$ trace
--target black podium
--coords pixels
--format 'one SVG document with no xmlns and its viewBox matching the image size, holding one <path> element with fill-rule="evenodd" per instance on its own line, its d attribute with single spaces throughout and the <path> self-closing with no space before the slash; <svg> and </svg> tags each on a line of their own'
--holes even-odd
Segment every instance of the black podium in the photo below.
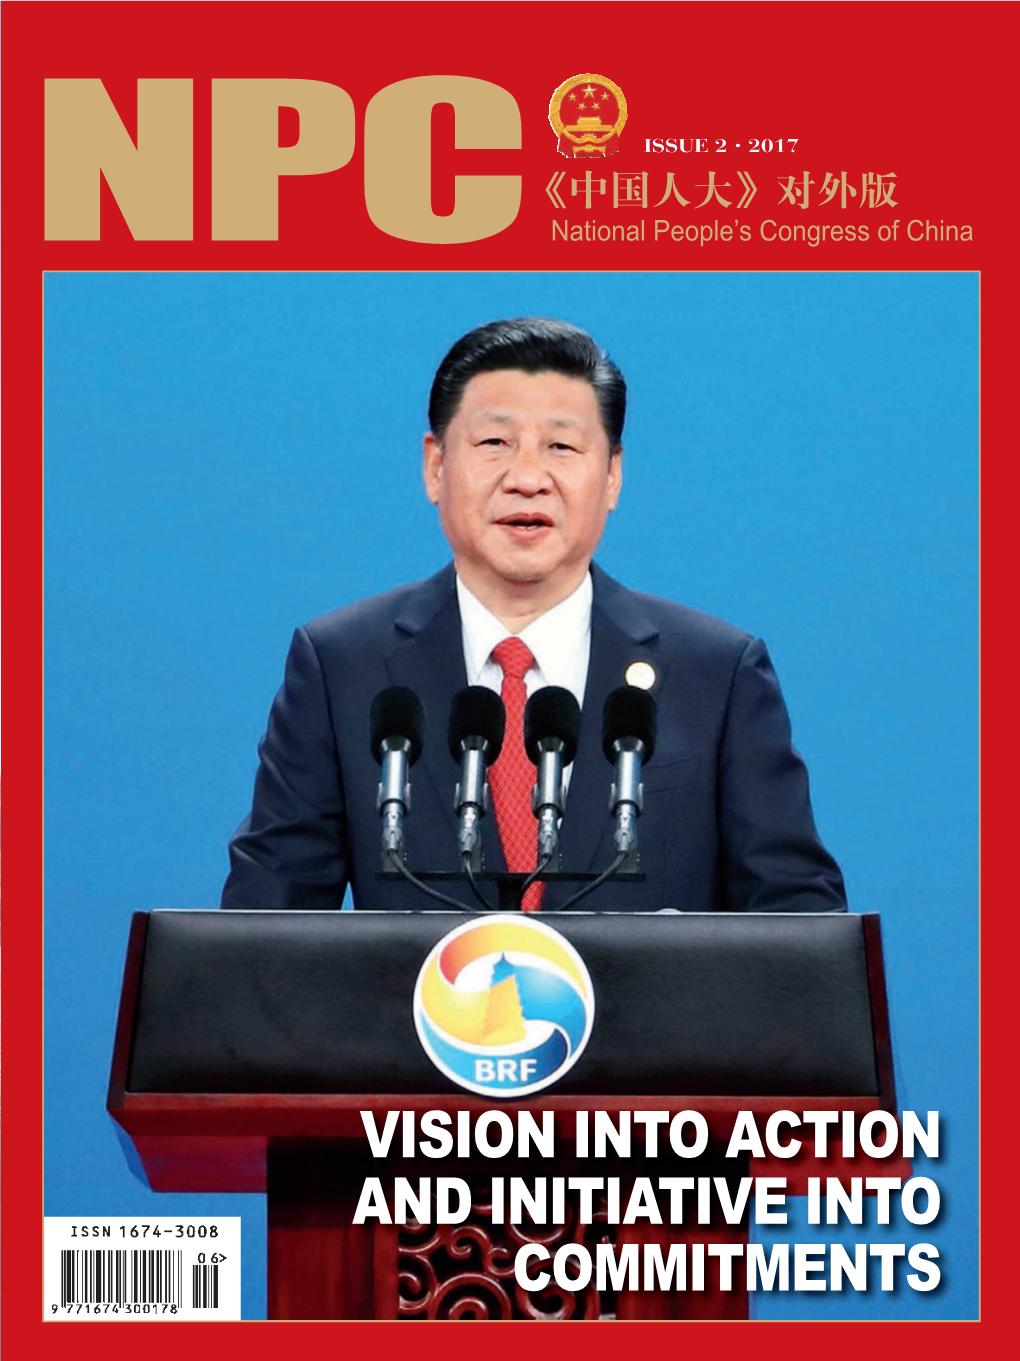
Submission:
<svg viewBox="0 0 1020 1361">
<path fill-rule="evenodd" d="M 552 913 L 546 920 L 584 960 L 595 996 L 594 1022 L 584 1052 L 558 1082 L 527 1098 L 504 1100 L 463 1091 L 428 1058 L 415 1030 L 411 998 L 424 960 L 441 938 L 476 915 L 441 912 L 166 912 L 134 915 L 107 1101 L 133 1167 L 153 1190 L 263 1192 L 269 1195 L 269 1316 L 278 1318 L 517 1317 L 598 1317 L 605 1306 L 590 1289 L 574 1297 L 526 1294 L 513 1281 L 513 1244 L 551 1240 L 549 1229 L 516 1227 L 500 1242 L 485 1219 L 484 1175 L 526 1168 L 391 1160 L 383 1167 L 368 1156 L 361 1111 L 372 1110 L 381 1126 L 385 1111 L 553 1111 L 557 1130 L 557 1167 L 530 1168 L 530 1174 L 575 1171 L 570 1153 L 576 1111 L 699 1111 L 718 1142 L 728 1138 L 737 1111 L 896 1111 L 878 917 L 829 914 Z M 380 1174 L 480 1173 L 477 1216 L 465 1227 L 352 1225 L 353 1212 L 364 1177 Z M 681 1301 L 664 1292 L 622 1292 L 612 1303 L 616 1318 L 746 1317 L 746 1293 L 711 1294 Z M 910 1175 L 902 1158 L 816 1161 L 805 1151 L 793 1161 L 751 1158 L 742 1171 L 785 1177 L 791 1193 L 804 1192 L 809 1175 Z M 657 1240 L 691 1241 L 697 1229 L 656 1229 Z M 619 1235 L 635 1242 L 650 1231 L 629 1226 Z M 567 1224 L 560 1233 L 581 1240 L 581 1225 Z M 719 1231 L 737 1239 L 747 1227 Z"/>
</svg>

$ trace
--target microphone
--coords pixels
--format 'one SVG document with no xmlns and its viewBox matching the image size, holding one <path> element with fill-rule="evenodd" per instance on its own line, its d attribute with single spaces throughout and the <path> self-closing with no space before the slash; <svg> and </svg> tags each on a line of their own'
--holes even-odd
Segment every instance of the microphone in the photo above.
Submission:
<svg viewBox="0 0 1020 1361">
<path fill-rule="evenodd" d="M 458 853 L 461 858 L 468 856 L 471 870 L 476 873 L 481 871 L 480 821 L 488 807 L 487 767 L 495 762 L 501 752 L 505 727 L 505 709 L 500 696 L 486 686 L 466 687 L 456 695 L 451 706 L 448 737 L 451 756 L 460 766 L 460 779 L 455 790 L 455 807 L 458 817 Z"/>
<path fill-rule="evenodd" d="M 537 770 L 537 781 L 533 791 L 533 811 L 538 819 L 538 862 L 541 867 L 558 859 L 558 825 L 564 811 L 563 770 L 575 759 L 581 716 L 580 707 L 574 695 L 563 687 L 547 686 L 535 691 L 526 703 L 523 720 L 525 751 Z"/>
<path fill-rule="evenodd" d="M 403 818 L 409 812 L 411 799 L 408 772 L 421 755 L 425 723 L 425 710 L 419 697 L 410 689 L 395 686 L 382 690 L 373 701 L 370 714 L 370 742 L 372 754 L 381 767 L 381 780 L 378 787 L 377 806 L 383 821 L 382 844 L 382 865 L 384 870 L 392 869 L 394 857 L 399 860 L 403 854 Z"/>
<path fill-rule="evenodd" d="M 602 743 L 605 756 L 615 767 L 615 775 L 610 794 L 610 808 L 616 820 L 615 842 L 618 855 L 625 855 L 635 869 L 638 851 L 637 832 L 637 819 L 643 807 L 642 762 L 651 758 L 655 750 L 657 719 L 657 704 L 649 691 L 625 685 L 615 689 L 607 696 L 603 711 Z"/>
</svg>

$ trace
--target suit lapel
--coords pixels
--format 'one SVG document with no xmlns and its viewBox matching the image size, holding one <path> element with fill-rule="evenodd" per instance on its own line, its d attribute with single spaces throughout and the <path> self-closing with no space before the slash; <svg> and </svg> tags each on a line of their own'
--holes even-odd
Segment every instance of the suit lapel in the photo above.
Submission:
<svg viewBox="0 0 1020 1361">
<path fill-rule="evenodd" d="M 412 810 L 408 826 L 414 828 L 416 841 L 429 847 L 429 863 L 420 868 L 454 867 L 457 825 L 452 799 L 458 771 L 448 753 L 446 734 L 452 696 L 467 684 L 454 572 L 452 564 L 423 584 L 423 588 L 412 597 L 395 623 L 399 641 L 385 659 L 392 682 L 416 691 L 426 710 L 426 734 L 421 758 L 412 771 Z M 431 830 L 426 829 L 426 803 L 430 795 L 438 802 L 440 813 L 429 819 Z"/>
<path fill-rule="evenodd" d="M 385 660 L 392 682 L 415 690 L 425 706 L 427 722 L 423 755 L 411 773 L 415 792 L 412 815 L 420 844 L 429 845 L 429 869 L 452 863 L 458 828 L 452 798 L 458 771 L 447 751 L 446 732 L 452 695 L 467 684 L 454 571 L 451 565 L 429 580 L 411 598 L 396 622 L 397 642 Z M 607 803 L 613 772 L 601 748 L 602 707 L 610 690 L 625 683 L 626 670 L 634 661 L 650 662 L 656 675 L 655 691 L 660 691 L 667 667 L 659 652 L 657 629 L 645 612 L 641 598 L 592 565 L 593 591 L 590 657 L 579 740 L 561 833 L 563 869 L 585 872 L 600 870 L 612 859 L 612 824 Z M 506 866 L 492 814 L 482 822 L 486 870 L 500 872 Z M 578 885 L 549 885 L 544 902 L 552 908 L 576 891 Z M 425 803 L 433 804 L 433 816 L 427 817 Z"/>
<path fill-rule="evenodd" d="M 607 803 L 613 772 L 602 751 L 602 709 L 607 694 L 624 683 L 627 669 L 635 660 L 651 663 L 656 676 L 655 690 L 659 690 L 667 669 L 659 653 L 657 628 L 644 611 L 640 596 L 625 589 L 593 564 L 593 595 L 590 656 L 579 740 L 561 832 L 561 857 L 564 870 L 587 872 L 604 869 L 613 856 L 612 823 Z M 548 886 L 544 903 L 556 907 L 580 887 L 566 884 Z M 599 906 L 593 896 L 591 907 Z"/>
</svg>

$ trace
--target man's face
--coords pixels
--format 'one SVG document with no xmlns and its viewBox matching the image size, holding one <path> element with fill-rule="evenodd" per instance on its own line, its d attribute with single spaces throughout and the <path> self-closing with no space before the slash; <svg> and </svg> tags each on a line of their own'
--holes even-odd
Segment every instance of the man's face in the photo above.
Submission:
<svg viewBox="0 0 1020 1361">
<path fill-rule="evenodd" d="M 621 481 L 620 452 L 611 455 L 593 387 L 587 381 L 554 372 L 502 371 L 476 375 L 469 382 L 440 446 L 431 434 L 425 437 L 424 474 L 428 497 L 439 509 L 442 526 L 464 583 L 486 604 L 536 585 L 544 608 L 562 599 L 580 584 L 603 531 L 607 515 L 617 504 Z"/>
</svg>

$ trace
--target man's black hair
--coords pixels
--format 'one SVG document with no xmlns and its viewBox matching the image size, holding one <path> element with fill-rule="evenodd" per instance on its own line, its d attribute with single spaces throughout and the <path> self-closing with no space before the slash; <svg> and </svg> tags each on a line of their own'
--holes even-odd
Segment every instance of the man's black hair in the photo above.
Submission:
<svg viewBox="0 0 1020 1361">
<path fill-rule="evenodd" d="M 586 331 L 564 322 L 543 318 L 523 318 L 490 322 L 467 333 L 453 345 L 438 368 L 431 389 L 428 412 L 431 432 L 440 443 L 460 404 L 465 387 L 477 374 L 506 370 L 519 370 L 529 373 L 554 372 L 588 381 L 594 389 L 611 451 L 615 451 L 621 443 L 626 408 L 626 385 L 620 370 Z"/>
</svg>

